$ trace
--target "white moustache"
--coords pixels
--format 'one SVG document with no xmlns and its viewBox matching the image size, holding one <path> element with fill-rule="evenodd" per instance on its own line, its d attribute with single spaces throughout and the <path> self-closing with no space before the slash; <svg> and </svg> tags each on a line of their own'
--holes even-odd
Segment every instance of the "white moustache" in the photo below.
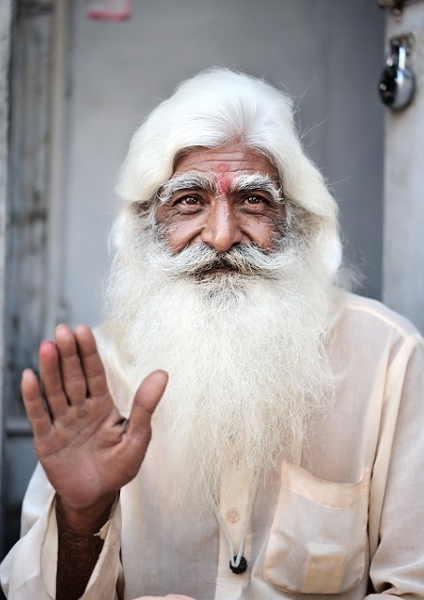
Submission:
<svg viewBox="0 0 424 600">
<path fill-rule="evenodd" d="M 167 248 L 162 244 L 155 243 L 148 253 L 150 264 L 155 268 L 172 276 L 201 278 L 216 274 L 217 270 L 223 269 L 240 275 L 269 277 L 288 265 L 292 259 L 288 238 L 285 238 L 283 248 L 270 252 L 253 245 L 245 245 L 235 246 L 226 252 L 219 252 L 207 245 L 196 245 L 187 247 L 177 254 L 171 254 Z"/>
</svg>

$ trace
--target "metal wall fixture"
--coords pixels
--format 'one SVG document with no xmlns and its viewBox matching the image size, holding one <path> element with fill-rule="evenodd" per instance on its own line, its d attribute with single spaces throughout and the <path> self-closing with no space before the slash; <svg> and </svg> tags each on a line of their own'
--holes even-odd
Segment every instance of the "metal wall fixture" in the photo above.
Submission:
<svg viewBox="0 0 424 600">
<path fill-rule="evenodd" d="M 402 10 L 405 3 L 405 0 L 378 0 L 378 6 L 381 8 L 388 8 L 393 9 Z"/>
<path fill-rule="evenodd" d="M 403 9 L 405 4 L 405 0 L 378 0 L 378 4 L 379 8 L 386 9 L 390 9 L 393 15 L 397 20 L 401 20 Z"/>
<path fill-rule="evenodd" d="M 379 94 L 382 101 L 386 106 L 395 111 L 399 111 L 408 107 L 412 101 L 415 93 L 416 85 L 415 75 L 411 69 L 407 67 L 406 63 L 412 49 L 413 43 L 413 37 L 411 33 L 406 35 L 395 37 L 390 40 L 390 49 L 386 59 L 386 63 L 379 81 Z"/>
</svg>

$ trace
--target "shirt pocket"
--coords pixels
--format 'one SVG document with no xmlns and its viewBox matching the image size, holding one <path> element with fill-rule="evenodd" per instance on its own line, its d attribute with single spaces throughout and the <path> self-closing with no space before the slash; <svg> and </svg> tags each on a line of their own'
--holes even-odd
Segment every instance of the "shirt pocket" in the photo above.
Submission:
<svg viewBox="0 0 424 600">
<path fill-rule="evenodd" d="M 351 484 L 333 483 L 318 479 L 302 468 L 283 463 L 280 494 L 265 556 L 263 570 L 265 581 L 280 590 L 293 593 L 329 594 L 344 593 L 356 587 L 363 579 L 366 551 L 370 470 L 365 468 L 361 473 L 360 482 Z"/>
</svg>

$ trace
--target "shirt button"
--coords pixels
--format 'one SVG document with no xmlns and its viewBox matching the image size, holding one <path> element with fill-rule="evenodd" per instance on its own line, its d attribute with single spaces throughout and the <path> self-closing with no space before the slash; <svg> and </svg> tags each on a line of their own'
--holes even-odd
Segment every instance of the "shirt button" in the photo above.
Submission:
<svg viewBox="0 0 424 600">
<path fill-rule="evenodd" d="M 227 513 L 227 520 L 232 523 L 236 523 L 239 519 L 240 517 L 239 513 L 235 510 L 229 510 Z"/>
</svg>

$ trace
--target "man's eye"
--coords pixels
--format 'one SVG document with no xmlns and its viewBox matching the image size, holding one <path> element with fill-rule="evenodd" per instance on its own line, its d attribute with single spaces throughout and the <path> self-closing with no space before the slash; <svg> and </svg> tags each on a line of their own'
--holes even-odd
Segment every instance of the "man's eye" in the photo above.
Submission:
<svg viewBox="0 0 424 600">
<path fill-rule="evenodd" d="M 187 207 L 194 207 L 198 206 L 202 203 L 202 199 L 197 195 L 193 194 L 187 195 L 189 194 L 185 195 L 177 196 L 172 200 L 172 205 L 175 206 L 180 205 L 178 206 Z"/>
<path fill-rule="evenodd" d="M 257 205 L 264 204 L 265 200 L 262 196 L 254 194 L 250 194 L 252 195 L 249 195 L 244 198 L 244 202 L 249 205 Z"/>
<path fill-rule="evenodd" d="M 202 209 L 203 203 L 202 197 L 196 194 L 189 194 L 185 195 L 181 195 L 180 197 L 177 197 L 173 200 L 172 205 L 173 206 L 182 212 L 191 213 L 197 212 Z"/>
<path fill-rule="evenodd" d="M 194 196 L 187 196 L 179 199 L 179 203 L 182 203 L 188 206 L 195 206 L 199 204 L 199 198 L 198 198 Z"/>
</svg>

